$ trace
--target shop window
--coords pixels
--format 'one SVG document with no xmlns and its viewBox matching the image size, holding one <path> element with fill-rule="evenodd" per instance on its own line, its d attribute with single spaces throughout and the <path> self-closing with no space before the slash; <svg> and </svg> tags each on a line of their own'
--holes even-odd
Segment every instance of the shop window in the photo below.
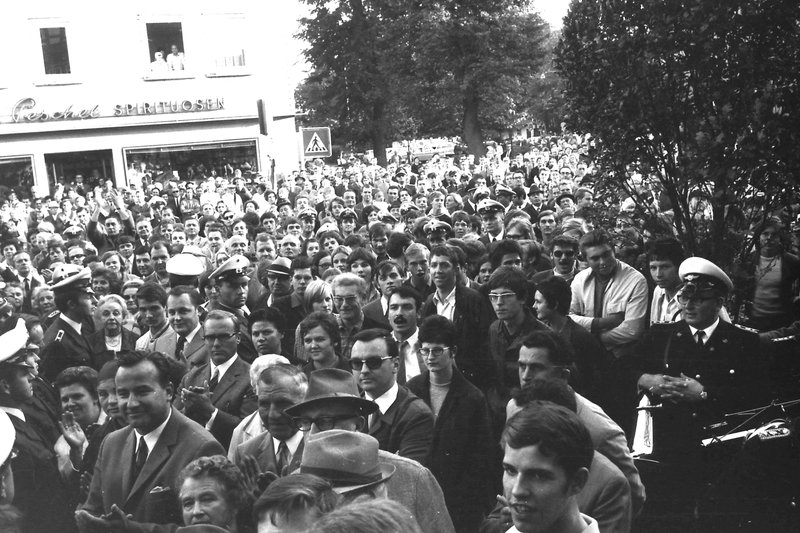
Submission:
<svg viewBox="0 0 800 533">
<path fill-rule="evenodd" d="M 14 190 L 20 197 L 30 197 L 34 182 L 32 158 L 29 156 L 0 158 L 0 193 L 6 195 L 9 191 Z"/>
<path fill-rule="evenodd" d="M 113 155 L 111 149 L 101 150 L 45 154 L 45 162 L 47 169 L 50 190 L 55 191 L 56 186 L 61 183 L 69 185 L 73 183 L 81 195 L 96 186 L 101 185 L 107 180 L 114 181 Z"/>
<path fill-rule="evenodd" d="M 240 140 L 198 144 L 132 148 L 124 150 L 129 183 L 139 183 L 160 176 L 177 174 L 180 179 L 200 180 L 210 177 L 233 177 L 237 169 L 244 175 L 250 172 L 254 173 L 258 171 L 258 152 L 256 140 Z"/>
<path fill-rule="evenodd" d="M 68 49 L 66 35 L 66 31 L 64 27 L 56 27 L 54 28 L 40 28 L 40 34 L 44 65 L 45 74 L 49 75 L 54 74 L 71 74 Z"/>
<path fill-rule="evenodd" d="M 183 40 L 182 24 L 178 22 L 167 22 L 165 23 L 147 23 L 146 28 L 148 41 L 150 68 L 151 75 L 169 75 L 169 73 L 186 70 L 186 58 Z"/>
</svg>

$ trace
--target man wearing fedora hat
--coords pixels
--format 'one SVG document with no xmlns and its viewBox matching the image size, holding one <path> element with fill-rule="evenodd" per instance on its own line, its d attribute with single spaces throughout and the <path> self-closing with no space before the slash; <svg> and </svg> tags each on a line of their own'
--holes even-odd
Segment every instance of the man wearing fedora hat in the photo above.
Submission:
<svg viewBox="0 0 800 533">
<path fill-rule="evenodd" d="M 641 430 L 638 426 L 634 442 L 634 452 L 652 454 L 664 467 L 652 474 L 658 482 L 649 484 L 643 472 L 647 486 L 655 488 L 648 495 L 654 504 L 667 502 L 678 507 L 676 512 L 691 513 L 700 484 L 701 444 L 703 426 L 723 422 L 725 414 L 764 406 L 770 399 L 763 359 L 760 355 L 758 335 L 738 328 L 720 319 L 720 311 L 733 285 L 730 279 L 719 267 L 704 258 L 692 257 L 681 262 L 679 275 L 684 284 L 677 296 L 684 319 L 674 323 L 654 324 L 642 339 L 637 351 L 642 365 L 638 385 L 639 391 L 647 396 L 650 404 L 659 407 L 652 411 L 652 426 L 656 439 L 648 449 L 639 445 L 645 440 L 638 438 Z"/>
<path fill-rule="evenodd" d="M 361 397 L 354 377 L 351 373 L 337 369 L 322 369 L 311 373 L 307 393 L 303 401 L 285 410 L 286 414 L 292 417 L 300 430 L 313 434 L 333 429 L 357 432 L 366 428 L 367 417 L 378 409 L 378 405 L 374 402 Z M 379 449 L 377 461 L 395 466 L 395 472 L 386 482 L 388 498 L 405 506 L 414 516 L 419 524 L 426 524 L 426 530 L 431 533 L 453 533 L 454 528 L 446 507 L 441 489 L 431 472 L 416 461 Z"/>
<path fill-rule="evenodd" d="M 309 435 L 299 473 L 316 475 L 328 481 L 335 492 L 343 496 L 343 504 L 363 496 L 369 496 L 373 499 L 388 498 L 386 484 L 396 471 L 396 467 L 386 462 L 380 462 L 378 441 L 372 437 L 358 432 L 336 429 Z"/>
<path fill-rule="evenodd" d="M 56 305 L 61 313 L 44 333 L 41 368 L 43 377 L 52 383 L 62 370 L 72 366 L 91 365 L 91 347 L 87 339 L 89 332 L 86 328 L 84 321 L 91 322 L 97 300 L 91 287 L 91 273 L 89 269 L 70 264 L 62 264 L 54 270 L 51 287 L 54 293 Z"/>
</svg>

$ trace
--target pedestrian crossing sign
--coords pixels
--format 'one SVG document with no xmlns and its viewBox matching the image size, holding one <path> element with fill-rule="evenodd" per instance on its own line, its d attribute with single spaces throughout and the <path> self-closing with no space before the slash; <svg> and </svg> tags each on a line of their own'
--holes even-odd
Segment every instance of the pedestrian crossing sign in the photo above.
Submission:
<svg viewBox="0 0 800 533">
<path fill-rule="evenodd" d="M 305 128 L 301 129 L 303 146 L 304 157 L 310 158 L 329 157 L 332 155 L 331 144 L 331 139 L 330 128 L 326 127 L 317 127 L 313 128 Z"/>
</svg>

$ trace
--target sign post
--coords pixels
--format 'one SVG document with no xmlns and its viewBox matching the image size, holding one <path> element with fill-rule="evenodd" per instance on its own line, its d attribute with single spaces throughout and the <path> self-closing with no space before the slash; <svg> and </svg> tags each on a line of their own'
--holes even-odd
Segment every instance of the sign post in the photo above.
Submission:
<svg viewBox="0 0 800 533">
<path fill-rule="evenodd" d="M 302 128 L 301 131 L 303 150 L 303 156 L 306 158 L 324 158 L 332 156 L 332 150 L 330 128 L 326 127 L 315 127 L 313 128 Z"/>
</svg>

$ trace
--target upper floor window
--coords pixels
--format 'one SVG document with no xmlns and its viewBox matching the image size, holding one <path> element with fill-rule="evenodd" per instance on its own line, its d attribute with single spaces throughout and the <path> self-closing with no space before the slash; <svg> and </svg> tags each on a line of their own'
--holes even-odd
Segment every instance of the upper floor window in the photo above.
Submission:
<svg viewBox="0 0 800 533">
<path fill-rule="evenodd" d="M 186 58 L 183 41 L 182 23 L 178 22 L 168 22 L 164 23 L 147 23 L 146 26 L 148 42 L 151 74 L 167 74 L 171 72 L 186 70 Z"/>
<path fill-rule="evenodd" d="M 66 35 L 66 31 L 64 27 L 56 27 L 52 28 L 40 28 L 40 34 L 45 74 L 71 74 L 68 49 Z"/>
</svg>

